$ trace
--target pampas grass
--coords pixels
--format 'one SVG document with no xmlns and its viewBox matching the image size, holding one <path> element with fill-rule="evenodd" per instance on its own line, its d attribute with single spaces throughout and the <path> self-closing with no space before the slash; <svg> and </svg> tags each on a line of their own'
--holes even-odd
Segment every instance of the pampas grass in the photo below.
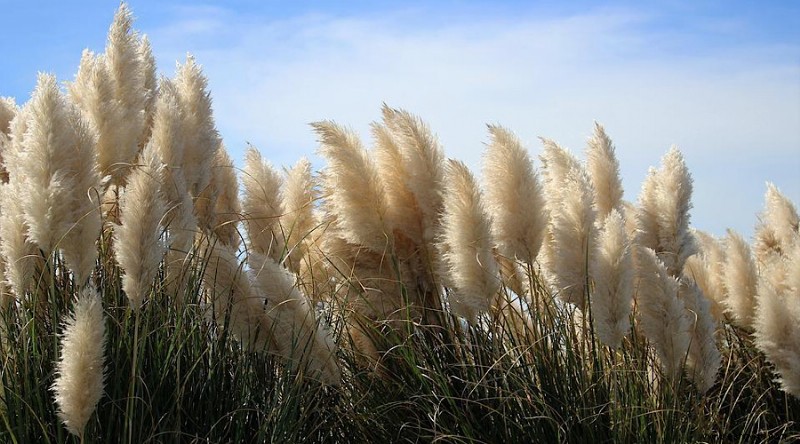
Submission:
<svg viewBox="0 0 800 444">
<path fill-rule="evenodd" d="M 783 280 L 771 279 L 775 273 L 760 280 L 758 289 L 757 306 L 754 320 L 755 342 L 757 346 L 775 366 L 781 386 L 786 392 L 796 397 L 800 397 L 800 327 L 800 281 L 798 277 L 800 273 L 800 244 L 795 244 L 794 248 L 788 252 L 788 260 L 776 266 L 784 267 Z"/>
<path fill-rule="evenodd" d="M 439 216 L 443 206 L 444 155 L 436 137 L 425 123 L 419 118 L 404 110 L 393 109 L 384 104 L 382 109 L 384 125 L 388 128 L 398 145 L 401 156 L 405 185 L 413 195 L 416 201 L 416 207 L 421 215 L 422 238 L 421 245 L 431 245 L 436 239 L 439 223 Z M 434 254 L 432 250 L 426 250 L 428 255 Z"/>
<path fill-rule="evenodd" d="M 62 335 L 60 356 L 57 366 L 57 375 L 52 387 L 58 409 L 58 416 L 71 433 L 83 439 L 84 430 L 99 401 L 103 394 L 104 379 L 105 321 L 101 300 L 96 290 L 89 286 L 84 288 L 78 296 L 73 309 L 73 314 L 67 317 Z"/>
<path fill-rule="evenodd" d="M 450 296 L 450 305 L 453 312 L 474 322 L 479 314 L 486 312 L 493 304 L 500 285 L 498 265 L 492 253 L 493 240 L 491 236 L 490 220 L 483 206 L 480 193 L 474 178 L 466 166 L 458 161 L 450 160 L 446 171 L 445 182 L 444 205 L 442 220 L 442 256 L 444 279 L 453 290 Z"/>
<path fill-rule="evenodd" d="M 324 190 L 342 237 L 350 243 L 363 246 L 376 253 L 381 253 L 387 250 L 391 228 L 387 226 L 386 214 L 387 208 L 385 193 L 375 163 L 363 148 L 357 136 L 352 132 L 332 122 L 318 122 L 311 124 L 319 138 L 320 144 L 319 152 L 329 162 L 324 178 Z"/>
<path fill-rule="evenodd" d="M 94 138 L 77 110 L 62 95 L 53 76 L 41 74 L 29 105 L 27 129 L 20 148 L 22 152 L 16 165 L 15 179 L 23 182 L 22 207 L 30 238 L 48 255 L 58 246 L 75 274 L 76 283 L 83 284 L 93 269 L 97 254 L 95 243 L 100 231 L 100 219 L 97 195 L 100 184 L 99 176 L 95 168 Z"/>
<path fill-rule="evenodd" d="M 540 182 L 525 150 L 511 130 L 491 125 L 482 191 L 464 162 L 446 161 L 434 134 L 417 116 L 384 105 L 381 121 L 372 124 L 373 149 L 364 149 L 356 133 L 328 121 L 315 124 L 326 163 L 317 173 L 304 159 L 281 175 L 256 150 L 248 153 L 245 169 L 237 172 L 215 129 L 207 81 L 193 58 L 179 68 L 177 78 L 157 81 L 150 43 L 130 27 L 130 13 L 123 4 L 115 20 L 105 54 L 86 54 L 66 97 L 52 76 L 43 76 L 32 99 L 20 108 L 3 101 L 0 141 L 7 176 L 0 184 L 0 442 L 141 442 L 189 440 L 207 442 L 392 442 L 396 441 L 555 442 L 791 442 L 800 436 L 798 381 L 800 250 L 794 205 L 770 186 L 754 249 L 732 232 L 724 249 L 716 238 L 688 228 L 691 179 L 679 152 L 672 150 L 643 185 L 638 208 L 622 200 L 614 148 L 602 128 L 596 125 L 585 164 L 551 141 L 545 141 Z M 99 166 L 130 148 L 143 151 L 118 165 Z M 716 319 L 709 312 L 722 304 L 730 311 Z M 239 209 L 237 173 L 241 174 L 244 202 Z M 106 151 L 106 161 L 92 158 L 94 147 Z M 751 328 L 732 326 L 749 314 Z"/>
<path fill-rule="evenodd" d="M 115 256 L 124 273 L 122 280 L 122 286 L 133 310 L 138 311 L 150 289 L 159 270 L 159 265 L 167 251 L 167 247 L 162 236 L 164 220 L 167 210 L 166 203 L 160 191 L 160 177 L 163 173 L 163 167 L 152 144 L 148 145 L 142 155 L 141 164 L 130 174 L 126 188 L 120 202 L 121 224 L 114 228 Z"/>
<path fill-rule="evenodd" d="M 800 217 L 794 204 L 772 183 L 767 183 L 767 190 L 765 196 L 765 204 L 763 212 L 759 215 L 759 222 L 756 227 L 755 234 L 754 250 L 759 263 L 767 263 L 777 257 L 784 257 L 792 248 L 794 244 L 800 242 Z"/>
<path fill-rule="evenodd" d="M 721 355 L 716 343 L 717 323 L 711 314 L 710 303 L 696 284 L 686 278 L 682 278 L 679 283 L 678 297 L 684 304 L 689 322 L 689 330 L 691 337 L 686 363 L 688 376 L 694 383 L 700 393 L 705 393 L 715 384 L 721 364 Z"/>
<path fill-rule="evenodd" d="M 338 385 L 341 381 L 341 374 L 335 354 L 336 346 L 329 332 L 320 326 L 306 296 L 301 293 L 292 275 L 269 257 L 254 253 L 249 256 L 248 260 L 255 288 L 267 301 L 267 315 L 272 321 L 273 329 L 270 333 L 274 335 L 278 350 L 282 357 L 305 371 L 313 379 L 317 379 L 327 384 Z"/>
<path fill-rule="evenodd" d="M 310 162 L 304 158 L 298 161 L 292 168 L 286 171 L 284 183 L 280 196 L 284 211 L 279 220 L 284 237 L 287 250 L 286 266 L 292 271 L 298 274 L 303 268 L 303 262 L 309 253 L 309 247 L 319 235 L 317 231 L 319 225 L 313 210 L 316 198 Z"/>
<path fill-rule="evenodd" d="M 638 202 L 639 210 L 637 217 L 639 225 L 639 234 L 637 241 L 640 245 L 653 249 L 666 267 L 670 275 L 678 277 L 684 266 L 686 259 L 696 252 L 696 244 L 689 228 L 692 190 L 692 179 L 681 153 L 675 146 L 661 159 L 661 169 L 651 169 L 642 187 Z"/>
<path fill-rule="evenodd" d="M 634 287 L 633 246 L 625 230 L 624 221 L 620 213 L 613 208 L 604 220 L 599 231 L 597 258 L 595 265 L 594 288 L 590 302 L 592 311 L 592 316 L 597 336 L 603 343 L 612 348 L 617 348 L 630 330 L 630 317 Z"/>
<path fill-rule="evenodd" d="M 758 272 L 748 243 L 737 233 L 729 229 L 725 244 L 726 250 L 722 278 L 726 296 L 724 303 L 734 322 L 739 327 L 750 330 L 752 329 L 756 308 L 757 276 Z"/>
<path fill-rule="evenodd" d="M 603 126 L 595 122 L 594 135 L 588 140 L 587 155 L 587 170 L 595 192 L 594 206 L 600 220 L 606 217 L 614 209 L 621 211 L 623 192 L 619 170 L 619 163 L 616 157 L 615 149 L 611 140 L 607 135 Z"/>
<path fill-rule="evenodd" d="M 207 91 L 207 79 L 203 74 L 200 66 L 190 54 L 185 63 L 177 67 L 176 77 L 173 82 L 182 114 L 181 136 L 184 146 L 182 156 L 182 172 L 186 185 L 186 189 L 193 198 L 198 197 L 209 184 L 211 180 L 211 171 L 216 158 L 216 153 L 220 148 L 221 141 L 215 126 L 210 95 Z"/>
<path fill-rule="evenodd" d="M 528 264 L 533 264 L 537 257 L 543 241 L 549 215 L 537 174 L 534 169 L 531 159 L 515 135 L 503 127 L 489 125 L 489 131 L 492 139 L 484 156 L 484 178 L 487 208 L 492 218 L 492 232 L 502 255 L 512 259 L 516 258 Z"/>
<path fill-rule="evenodd" d="M 283 210 L 280 199 L 281 177 L 269 162 L 265 161 L 256 149 L 250 148 L 245 155 L 245 165 L 241 177 L 244 190 L 241 204 L 247 235 L 247 247 L 251 250 L 271 257 L 277 261 L 281 261 L 284 253 L 284 247 L 279 225 L 279 218 L 283 214 Z"/>
<path fill-rule="evenodd" d="M 663 263 L 652 249 L 639 246 L 637 252 L 637 282 L 635 295 L 637 315 L 637 324 L 654 349 L 663 370 L 669 380 L 676 382 L 681 376 L 691 340 L 691 328 L 692 324 L 682 300 L 678 298 L 679 284 L 678 280 L 671 276 Z"/>
<path fill-rule="evenodd" d="M 541 157 L 545 168 L 545 187 L 550 217 L 549 229 L 545 260 L 550 282 L 556 293 L 563 300 L 584 311 L 589 293 L 589 287 L 597 249 L 596 213 L 593 207 L 594 195 L 589 179 L 583 167 L 567 150 L 548 140 L 543 140 L 544 152 Z"/>
</svg>

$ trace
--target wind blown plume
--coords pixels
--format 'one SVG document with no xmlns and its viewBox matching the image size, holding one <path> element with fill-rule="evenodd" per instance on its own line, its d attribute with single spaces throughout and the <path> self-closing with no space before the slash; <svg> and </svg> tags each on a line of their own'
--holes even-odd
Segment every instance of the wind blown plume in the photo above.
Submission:
<svg viewBox="0 0 800 444">
<path fill-rule="evenodd" d="M 639 211 L 637 217 L 639 228 L 639 234 L 637 241 L 640 245 L 653 249 L 666 267 L 670 275 L 679 276 L 684 266 L 685 260 L 696 252 L 695 240 L 689 229 L 692 187 L 692 178 L 686 166 L 682 155 L 676 147 L 672 147 L 668 153 L 662 158 L 660 170 L 651 169 L 643 185 L 639 198 Z"/>
<path fill-rule="evenodd" d="M 371 126 L 374 140 L 374 152 L 377 170 L 385 191 L 387 207 L 386 219 L 388 225 L 400 233 L 394 233 L 396 239 L 401 234 L 408 239 L 414 248 L 424 244 L 423 236 L 425 220 L 416 198 L 410 187 L 413 179 L 404 159 L 402 149 L 397 138 L 386 125 L 375 123 Z M 403 248 L 402 242 L 396 242 L 396 248 Z"/>
<path fill-rule="evenodd" d="M 765 196 L 765 204 L 764 209 L 759 218 L 759 222 L 756 227 L 754 249 L 759 262 L 764 263 L 768 262 L 775 257 L 783 257 L 793 248 L 794 244 L 800 242 L 800 217 L 794 204 L 772 183 L 767 183 L 767 190 Z"/>
<path fill-rule="evenodd" d="M 595 193 L 594 205 L 600 220 L 604 218 L 614 209 L 621 211 L 623 192 L 619 171 L 619 164 L 612 141 L 606 134 L 603 126 L 595 122 L 594 135 L 588 140 L 587 157 L 587 168 Z"/>
<path fill-rule="evenodd" d="M 214 122 L 210 95 L 207 91 L 207 80 L 200 67 L 192 56 L 188 56 L 186 62 L 182 65 L 178 65 L 174 83 L 178 97 L 178 101 L 183 112 L 182 136 L 184 143 L 183 161 L 182 166 L 183 174 L 187 189 L 192 197 L 198 197 L 211 181 L 211 172 L 221 141 Z"/>
<path fill-rule="evenodd" d="M 71 434 L 82 437 L 86 425 L 103 394 L 104 376 L 105 321 L 99 294 L 90 285 L 81 290 L 73 309 L 74 313 L 66 319 L 62 336 L 60 358 L 56 366 L 56 376 L 52 389 L 55 395 L 55 401 L 58 406 L 58 415 Z"/>
<path fill-rule="evenodd" d="M 692 323 L 688 317 L 684 303 L 678 297 L 679 282 L 669 274 L 665 266 L 651 248 L 639 246 L 636 253 L 637 267 L 637 286 L 635 294 L 638 326 L 650 342 L 666 375 L 674 381 L 680 376 L 691 340 L 690 330 Z"/>
<path fill-rule="evenodd" d="M 756 311 L 756 300 L 758 273 L 749 245 L 739 234 L 729 229 L 726 241 L 726 251 L 722 277 L 726 296 L 724 302 L 736 325 L 749 330 L 753 328 L 753 321 Z"/>
<path fill-rule="evenodd" d="M 687 258 L 683 271 L 683 275 L 693 280 L 700 288 L 702 292 L 711 304 L 711 312 L 714 318 L 719 321 L 724 317 L 726 293 L 724 286 L 724 274 L 725 250 L 721 241 L 708 233 L 696 229 L 692 231 L 697 243 L 699 252 Z"/>
<path fill-rule="evenodd" d="M 231 247 L 218 242 L 214 239 L 203 237 L 200 246 L 201 253 L 206 262 L 206 266 L 203 271 L 203 283 L 208 292 L 215 322 L 220 326 L 228 328 L 231 332 L 242 344 L 245 349 L 253 351 L 274 351 L 279 350 L 272 336 L 275 328 L 264 312 L 264 297 L 255 292 L 248 276 L 243 270 L 243 266 L 236 257 L 235 251 Z"/>
<path fill-rule="evenodd" d="M 133 310 L 138 311 L 158 272 L 159 265 L 168 248 L 162 238 L 162 225 L 166 216 L 167 207 L 160 190 L 160 177 L 163 173 L 163 168 L 152 144 L 148 144 L 141 157 L 142 164 L 132 171 L 128 179 L 128 184 L 120 201 L 121 219 L 122 224 L 114 228 L 114 242 L 116 259 L 124 272 L 122 279 L 123 289 Z"/>
<path fill-rule="evenodd" d="M 28 124 L 28 106 L 23 106 L 9 125 L 10 135 L 4 153 L 4 165 L 9 173 L 8 182 L 0 183 L 0 253 L 5 264 L 5 280 L 17 297 L 22 297 L 33 282 L 31 278 L 35 270 L 36 263 L 40 261 L 39 251 L 28 235 L 29 230 L 25 218 L 23 206 L 19 197 L 25 187 L 24 182 L 27 176 L 24 168 L 22 143 L 24 139 Z"/>
<path fill-rule="evenodd" d="M 336 222 L 342 237 L 350 243 L 363 246 L 377 253 L 386 251 L 392 230 L 388 227 L 386 218 L 387 206 L 385 192 L 376 165 L 363 148 L 358 138 L 354 133 L 331 122 L 317 122 L 312 125 L 320 140 L 320 154 L 325 157 L 328 163 L 324 179 L 324 187 L 331 210 L 336 217 Z"/>
<path fill-rule="evenodd" d="M 270 258 L 254 252 L 248 259 L 255 288 L 259 294 L 267 299 L 267 316 L 271 319 L 273 326 L 272 332 L 280 355 L 294 366 L 301 368 L 313 379 L 317 379 L 326 384 L 338 385 L 341 380 L 341 373 L 336 360 L 336 346 L 328 331 L 318 325 L 314 312 L 307 299 L 298 288 L 292 274 Z"/>
<path fill-rule="evenodd" d="M 545 252 L 545 261 L 550 283 L 560 298 L 566 302 L 576 305 L 579 309 L 584 310 L 595 260 L 597 247 L 596 239 L 597 235 L 595 223 L 596 215 L 593 205 L 594 197 L 589 178 L 581 164 L 566 150 L 551 141 L 544 140 L 544 150 L 542 157 L 545 169 L 547 206 L 550 210 L 550 221 Z"/>
<path fill-rule="evenodd" d="M 511 259 L 515 258 L 532 265 L 535 261 L 542 244 L 549 216 L 538 178 L 529 155 L 515 135 L 503 127 L 489 125 L 491 140 L 484 157 L 484 185 L 488 212 L 492 219 L 492 232 L 502 255 Z"/>
<path fill-rule="evenodd" d="M 138 51 L 141 66 L 141 70 L 143 77 L 145 97 L 144 102 L 144 127 L 139 140 L 139 145 L 143 148 L 150 137 L 152 130 L 153 117 L 155 109 L 155 105 L 158 89 L 158 83 L 156 62 L 153 54 L 151 45 L 147 36 L 143 35 L 139 42 Z"/>
<path fill-rule="evenodd" d="M 288 253 L 286 263 L 289 269 L 296 273 L 300 272 L 302 262 L 308 253 L 309 245 L 320 235 L 314 232 L 318 224 L 313 211 L 315 199 L 315 192 L 311 169 L 311 163 L 303 157 L 290 169 L 285 174 L 284 186 L 280 194 L 284 212 L 280 217 L 280 223 L 283 232 Z"/>
<path fill-rule="evenodd" d="M 284 251 L 283 236 L 278 225 L 279 219 L 283 212 L 280 200 L 280 190 L 282 182 L 280 175 L 269 163 L 263 159 L 259 151 L 251 147 L 245 154 L 245 164 L 242 174 L 242 181 L 244 193 L 241 205 L 248 238 L 248 248 L 261 254 L 270 256 L 277 261 L 281 261 Z"/>
<path fill-rule="evenodd" d="M 442 209 L 444 170 L 444 155 L 442 149 L 437 140 L 429 128 L 422 120 L 406 111 L 394 109 L 384 105 L 382 109 L 384 123 L 391 132 L 398 144 L 402 158 L 404 171 L 406 172 L 406 185 L 415 198 L 417 207 L 422 216 L 422 245 L 431 245 L 435 240 L 439 224 L 439 215 Z"/>
<path fill-rule="evenodd" d="M 632 246 L 625 230 L 625 223 L 621 215 L 616 209 L 612 209 L 602 223 L 598 238 L 598 247 L 594 278 L 594 289 L 591 300 L 592 317 L 597 335 L 602 342 L 612 348 L 617 348 L 630 329 L 630 316 L 634 287 L 633 287 L 635 272 L 633 265 Z"/>
<path fill-rule="evenodd" d="M 679 284 L 679 298 L 684 304 L 687 311 L 691 341 L 687 357 L 687 363 L 688 375 L 701 393 L 707 392 L 713 385 L 721 365 L 721 355 L 716 343 L 716 334 L 717 324 L 711 313 L 709 300 L 703 294 L 699 287 L 694 282 L 682 277 Z"/>
<path fill-rule="evenodd" d="M 94 138 L 76 108 L 67 102 L 58 89 L 55 77 L 41 73 L 30 103 L 26 135 L 23 139 L 21 149 L 24 153 L 20 158 L 20 166 L 25 172 L 24 186 L 20 197 L 30 237 L 48 256 L 57 245 L 62 249 L 65 259 L 75 274 L 77 284 L 83 284 L 94 267 L 97 251 L 94 245 L 99 234 L 101 225 L 97 202 L 92 199 L 100 185 L 99 176 L 95 168 Z"/>
<path fill-rule="evenodd" d="M 474 178 L 466 166 L 460 161 L 450 160 L 446 171 L 442 221 L 442 260 L 444 268 L 444 281 L 454 290 L 449 301 L 453 312 L 473 322 L 479 314 L 490 310 L 500 286 L 498 265 L 492 253 L 492 242 L 490 221 L 481 201 L 480 193 Z"/>
<path fill-rule="evenodd" d="M 771 273 L 763 277 L 759 281 L 756 315 L 754 320 L 755 336 L 755 344 L 775 366 L 783 390 L 795 397 L 800 399 L 800 327 L 800 256 L 800 243 L 795 243 L 793 249 L 788 252 L 788 260 L 773 264 L 784 268 L 781 273 Z M 777 281 L 774 276 L 781 276 L 783 280 Z"/>
<path fill-rule="evenodd" d="M 213 230 L 218 239 L 223 243 L 238 249 L 241 241 L 241 235 L 238 228 L 238 223 L 241 218 L 242 209 L 239 199 L 239 186 L 236 174 L 236 168 L 225 147 L 221 146 L 217 153 L 212 175 L 211 183 L 208 188 L 215 190 L 216 198 L 213 206 L 214 218 Z"/>
<path fill-rule="evenodd" d="M 100 169 L 103 175 L 111 175 L 113 184 L 123 185 L 130 167 L 133 163 L 139 150 L 139 142 L 144 132 L 146 103 L 150 92 L 145 84 L 145 75 L 143 61 L 139 54 L 140 46 L 138 34 L 132 28 L 133 16 L 126 3 L 121 3 L 116 13 L 108 34 L 106 49 L 102 59 L 106 64 L 113 87 L 111 98 L 117 108 L 114 119 L 117 126 L 109 126 L 105 129 L 112 134 L 107 137 L 116 139 L 117 144 L 103 145 L 100 149 Z M 93 111 L 96 115 L 101 111 Z"/>
</svg>

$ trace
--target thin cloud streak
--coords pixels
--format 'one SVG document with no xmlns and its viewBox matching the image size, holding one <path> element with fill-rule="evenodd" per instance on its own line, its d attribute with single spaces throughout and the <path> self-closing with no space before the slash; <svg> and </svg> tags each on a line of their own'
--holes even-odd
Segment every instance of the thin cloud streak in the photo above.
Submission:
<svg viewBox="0 0 800 444">
<path fill-rule="evenodd" d="M 487 136 L 485 123 L 501 123 L 517 132 L 535 155 L 540 152 L 537 135 L 553 138 L 576 152 L 582 152 L 594 119 L 604 124 L 617 145 L 628 200 L 635 200 L 648 167 L 656 164 L 672 143 L 681 147 L 696 181 L 693 224 L 719 235 L 729 226 L 749 236 L 762 203 L 765 179 L 773 181 L 795 202 L 800 202 L 800 69 L 798 46 L 783 44 L 719 48 L 696 55 L 680 55 L 661 43 L 677 36 L 660 33 L 652 16 L 626 11 L 595 13 L 561 18 L 493 17 L 437 26 L 421 22 L 418 11 L 405 11 L 394 15 L 342 18 L 313 15 L 271 22 L 203 9 L 187 12 L 186 21 L 149 31 L 162 68 L 183 58 L 187 49 L 195 54 L 209 77 L 218 124 L 232 152 L 241 152 L 246 140 L 256 145 L 275 163 L 287 165 L 314 152 L 316 144 L 307 122 L 329 118 L 352 126 L 368 139 L 368 122 L 378 119 L 381 101 L 417 113 L 438 133 L 448 155 L 463 159 L 477 172 Z"/>
</svg>

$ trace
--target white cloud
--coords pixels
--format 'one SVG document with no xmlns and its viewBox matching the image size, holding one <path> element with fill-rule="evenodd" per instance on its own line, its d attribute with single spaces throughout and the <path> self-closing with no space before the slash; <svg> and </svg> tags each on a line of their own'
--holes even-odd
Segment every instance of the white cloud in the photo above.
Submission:
<svg viewBox="0 0 800 444">
<path fill-rule="evenodd" d="M 389 15 L 339 18 L 313 14 L 282 21 L 262 21 L 223 11 L 189 10 L 184 21 L 150 32 L 162 68 L 191 49 L 209 77 L 219 127 L 234 155 L 249 140 L 276 164 L 288 164 L 315 151 L 315 140 L 306 123 L 329 118 L 352 126 L 368 137 L 368 122 L 378 119 L 381 101 L 417 113 L 437 132 L 449 156 L 460 157 L 478 170 L 488 123 L 501 123 L 516 131 L 537 155 L 540 149 L 536 136 L 543 135 L 581 152 L 594 119 L 603 123 L 616 143 L 628 199 L 635 199 L 648 166 L 655 165 L 671 144 L 676 143 L 684 152 L 696 181 L 694 224 L 721 235 L 727 225 L 749 235 L 763 196 L 765 176 L 775 181 L 790 198 L 800 203 L 800 70 L 798 47 L 754 46 L 703 51 L 685 56 L 666 49 L 662 43 L 674 37 L 659 32 L 647 15 L 619 11 L 543 19 L 528 16 L 480 18 L 435 26 L 417 10 Z"/>
</svg>

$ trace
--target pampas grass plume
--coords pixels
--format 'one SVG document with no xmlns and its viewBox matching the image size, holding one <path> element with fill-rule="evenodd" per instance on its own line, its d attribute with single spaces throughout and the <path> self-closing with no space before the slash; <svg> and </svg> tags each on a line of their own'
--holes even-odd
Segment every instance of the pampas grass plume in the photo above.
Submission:
<svg viewBox="0 0 800 444">
<path fill-rule="evenodd" d="M 754 320 L 755 336 L 755 344 L 775 366 L 783 390 L 797 398 L 800 398 L 800 327 L 800 257 L 800 242 L 788 252 L 789 260 L 782 262 L 784 268 L 783 279 L 779 283 L 767 277 L 762 278 L 759 283 L 756 315 Z"/>
<path fill-rule="evenodd" d="M 685 278 L 681 278 L 679 285 L 679 298 L 684 303 L 689 321 L 689 330 L 691 338 L 687 360 L 688 376 L 694 383 L 701 394 L 707 392 L 713 385 L 721 365 L 721 355 L 716 342 L 717 323 L 712 315 L 710 302 L 695 283 Z"/>
<path fill-rule="evenodd" d="M 254 253 L 249 256 L 248 261 L 256 290 L 267 299 L 267 316 L 272 320 L 274 340 L 282 357 L 295 365 L 299 365 L 313 379 L 317 379 L 326 384 L 339 385 L 341 378 L 341 373 L 337 363 L 335 343 L 327 330 L 318 325 L 313 309 L 305 295 L 298 289 L 294 276 L 269 257 Z"/>
<path fill-rule="evenodd" d="M 759 218 L 759 222 L 756 227 L 754 249 L 759 262 L 766 263 L 776 257 L 783 257 L 792 249 L 793 245 L 800 242 L 800 217 L 794 204 L 772 183 L 767 183 L 767 190 L 765 196 L 765 204 L 764 209 Z"/>
<path fill-rule="evenodd" d="M 73 314 L 67 317 L 62 336 L 60 358 L 56 366 L 56 377 L 52 388 L 58 408 L 58 416 L 72 434 L 82 437 L 86 425 L 103 394 L 104 376 L 105 323 L 103 310 L 99 294 L 88 285 L 81 291 L 73 308 Z"/>
<path fill-rule="evenodd" d="M 618 347 L 630 328 L 630 317 L 635 271 L 633 267 L 632 245 L 625 230 L 625 223 L 621 215 L 616 209 L 612 209 L 608 216 L 603 221 L 598 238 L 597 260 L 595 264 L 594 287 L 591 300 L 592 315 L 597 335 L 600 340 L 608 346 L 614 348 Z"/>
<path fill-rule="evenodd" d="M 755 315 L 758 272 L 749 244 L 737 233 L 729 229 L 727 234 L 725 259 L 722 278 L 726 296 L 724 300 L 725 306 L 732 316 L 735 324 L 741 328 L 752 329 L 753 319 Z"/>
<path fill-rule="evenodd" d="M 248 238 L 248 248 L 261 254 L 268 255 L 277 261 L 281 260 L 283 253 L 283 242 L 278 223 L 283 210 L 280 199 L 280 190 L 282 182 L 280 174 L 273 168 L 271 164 L 263 159 L 259 151 L 251 147 L 245 154 L 245 165 L 241 176 L 244 192 L 241 204 Z"/>
<path fill-rule="evenodd" d="M 652 345 L 666 375 L 675 382 L 680 377 L 691 339 L 690 327 L 692 325 L 684 304 L 678 297 L 679 282 L 669 274 L 665 266 L 651 248 L 639 246 L 636 253 L 637 269 L 637 285 L 635 294 L 637 313 L 637 324 Z"/>
<path fill-rule="evenodd" d="M 607 135 L 603 126 L 595 122 L 594 135 L 588 140 L 587 157 L 587 170 L 595 191 L 595 208 L 598 214 L 598 218 L 602 220 L 614 209 L 621 210 L 623 191 L 619 170 L 619 164 L 612 141 Z"/>
<path fill-rule="evenodd" d="M 167 250 L 166 245 L 161 238 L 163 224 L 167 209 L 166 203 L 160 191 L 160 178 L 163 168 L 153 145 L 149 144 L 142 153 L 140 166 L 133 170 L 129 177 L 127 186 L 120 202 L 122 224 L 114 228 L 115 255 L 124 273 L 122 280 L 123 289 L 134 311 L 139 309 L 158 272 L 159 265 Z"/>
<path fill-rule="evenodd" d="M 445 181 L 444 208 L 442 218 L 442 259 L 444 267 L 445 281 L 454 290 L 450 301 L 453 312 L 472 321 L 480 314 L 490 309 L 500 285 L 498 265 L 492 253 L 492 242 L 490 220 L 484 209 L 475 179 L 464 163 L 450 159 L 446 172 Z"/>
<path fill-rule="evenodd" d="M 363 246 L 377 253 L 385 252 L 391 231 L 386 219 L 387 207 L 385 192 L 376 166 L 373 160 L 363 148 L 356 134 L 332 122 L 325 121 L 311 124 L 320 139 L 320 153 L 328 162 L 327 170 L 324 179 L 324 185 L 331 210 L 336 217 L 336 222 L 341 231 L 340 235 L 350 243 Z"/>
<path fill-rule="evenodd" d="M 489 125 L 491 140 L 484 157 L 484 179 L 487 207 L 492 219 L 492 232 L 502 254 L 511 259 L 518 259 L 528 264 L 533 264 L 542 245 L 549 215 L 545 208 L 545 203 L 538 177 L 528 154 L 515 135 L 503 127 Z"/>
<path fill-rule="evenodd" d="M 697 251 L 693 235 L 689 230 L 692 188 L 692 179 L 681 153 L 675 146 L 661 159 L 661 168 L 657 170 L 651 169 L 643 185 L 639 198 L 639 212 L 637 218 L 639 225 L 639 235 L 637 241 L 640 245 L 650 248 L 658 252 L 658 256 L 666 267 L 670 275 L 679 276 L 687 259 Z"/>
<path fill-rule="evenodd" d="M 418 117 L 404 110 L 394 109 L 384 105 L 382 109 L 384 123 L 391 132 L 398 144 L 402 158 L 403 166 L 405 173 L 405 184 L 415 198 L 417 208 L 421 215 L 422 225 L 422 237 L 423 245 L 429 245 L 433 243 L 437 235 L 439 223 L 439 216 L 442 209 L 443 195 L 443 185 L 445 165 L 443 151 L 436 137 L 425 123 Z"/>
</svg>

